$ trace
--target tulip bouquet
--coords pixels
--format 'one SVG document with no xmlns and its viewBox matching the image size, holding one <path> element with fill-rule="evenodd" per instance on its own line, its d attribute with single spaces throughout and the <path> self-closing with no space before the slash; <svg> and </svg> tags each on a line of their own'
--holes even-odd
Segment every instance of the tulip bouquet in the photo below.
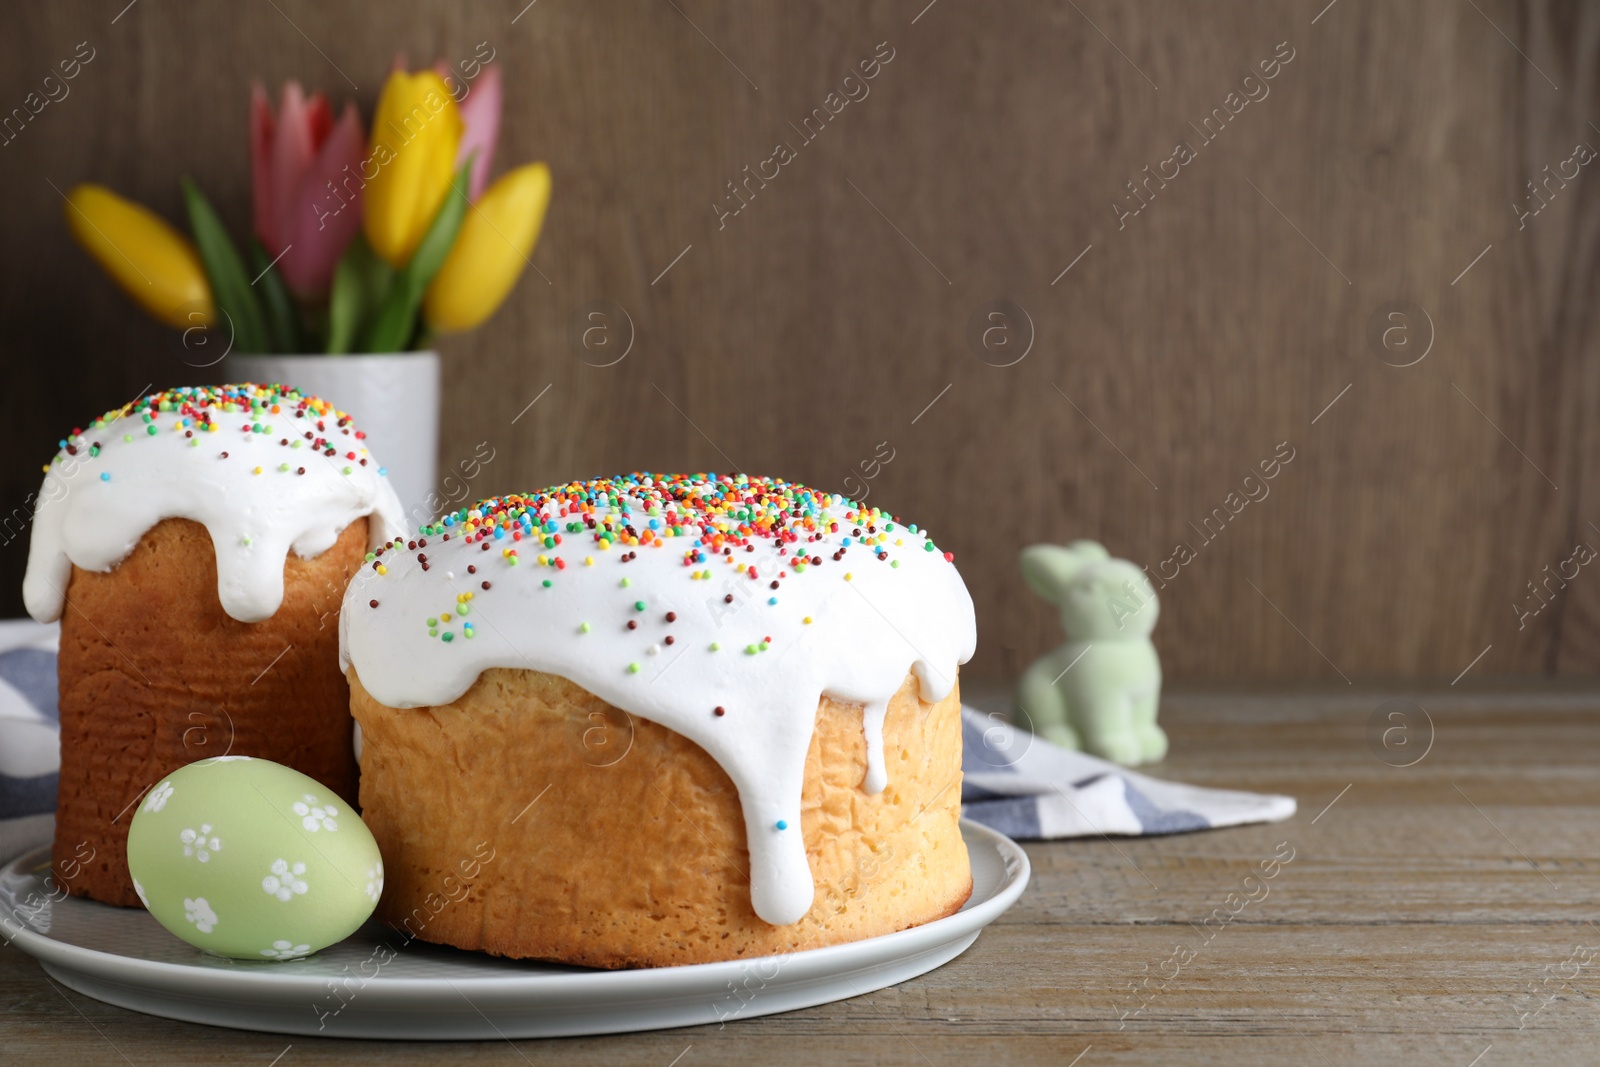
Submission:
<svg viewBox="0 0 1600 1067">
<path fill-rule="evenodd" d="M 75 237 L 120 287 L 157 319 L 185 331 L 218 326 L 240 353 L 391 353 L 425 345 L 432 333 L 470 330 L 488 318 L 506 298 L 533 250 L 550 196 L 550 172 L 544 163 L 524 165 L 489 183 L 503 95 L 498 68 L 467 60 L 461 78 L 444 65 L 410 74 L 397 65 L 383 87 L 370 135 L 364 135 L 356 105 L 347 102 L 337 120 L 324 93 L 306 96 L 296 82 L 285 85 L 276 115 L 260 85 L 255 85 L 249 110 L 254 232 L 242 255 L 199 187 L 184 178 L 183 193 L 192 241 L 153 212 L 97 184 L 78 184 L 67 196 L 66 219 Z"/>
</svg>

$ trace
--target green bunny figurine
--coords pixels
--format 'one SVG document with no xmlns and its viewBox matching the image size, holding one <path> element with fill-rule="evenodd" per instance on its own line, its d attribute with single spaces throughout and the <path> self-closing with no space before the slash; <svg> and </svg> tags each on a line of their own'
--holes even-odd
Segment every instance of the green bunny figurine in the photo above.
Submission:
<svg viewBox="0 0 1600 1067">
<path fill-rule="evenodd" d="M 1081 539 L 1066 547 L 1043 544 L 1029 547 L 1020 554 L 1021 571 L 1031 588 L 1058 608 L 1067 642 L 1033 662 L 1020 681 L 1016 695 L 1018 725 L 1065 748 L 1082 749 L 1125 766 L 1161 760 L 1168 749 L 1167 738 L 1156 722 L 1162 673 L 1151 635 L 1160 610 L 1155 592 L 1145 573 L 1132 562 L 1112 558 L 1101 544 Z"/>
</svg>

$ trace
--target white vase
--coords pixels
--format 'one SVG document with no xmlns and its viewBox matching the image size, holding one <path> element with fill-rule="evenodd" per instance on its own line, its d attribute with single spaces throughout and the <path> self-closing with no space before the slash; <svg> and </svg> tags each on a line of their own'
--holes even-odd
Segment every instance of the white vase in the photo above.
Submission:
<svg viewBox="0 0 1600 1067">
<path fill-rule="evenodd" d="M 231 382 L 278 383 L 321 398 L 353 417 L 376 461 L 384 467 L 406 513 L 406 522 L 411 530 L 435 518 L 438 444 L 440 370 L 438 353 L 430 351 L 393 354 L 355 355 L 230 355 L 217 369 Z"/>
</svg>

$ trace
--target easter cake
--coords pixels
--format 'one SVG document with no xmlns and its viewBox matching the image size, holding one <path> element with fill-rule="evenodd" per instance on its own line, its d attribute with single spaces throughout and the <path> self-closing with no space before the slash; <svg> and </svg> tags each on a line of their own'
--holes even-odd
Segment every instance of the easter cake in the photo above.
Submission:
<svg viewBox="0 0 1600 1067">
<path fill-rule="evenodd" d="M 957 669 L 975 651 L 974 607 L 952 561 L 921 529 L 848 499 L 779 480 L 738 475 L 633 475 L 487 499 L 374 552 L 349 587 L 340 617 L 341 651 L 361 736 L 362 812 L 383 853 L 387 879 L 378 917 L 424 940 L 502 955 L 612 968 L 696 963 L 788 952 L 893 932 L 954 913 L 969 897 L 973 881 L 959 826 L 961 737 Z"/>
<path fill-rule="evenodd" d="M 192 761 L 231 753 L 272 759 L 305 774 L 350 801 L 357 794 L 347 688 L 338 663 L 336 616 L 346 584 L 368 550 L 401 528 L 400 503 L 349 417 L 320 400 L 278 385 L 177 388 L 140 398 L 71 433 L 47 467 L 34 516 L 23 598 L 34 619 L 62 622 L 58 668 L 61 756 L 54 850 L 58 882 L 72 893 L 131 907 L 140 903 L 125 864 L 125 845 L 133 803 L 164 775 Z"/>
</svg>

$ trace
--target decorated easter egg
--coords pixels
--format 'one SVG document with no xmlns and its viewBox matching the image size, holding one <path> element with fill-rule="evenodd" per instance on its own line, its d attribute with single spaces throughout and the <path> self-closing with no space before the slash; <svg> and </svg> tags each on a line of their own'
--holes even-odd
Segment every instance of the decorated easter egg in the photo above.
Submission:
<svg viewBox="0 0 1600 1067">
<path fill-rule="evenodd" d="M 139 803 L 128 834 L 127 860 L 137 894 L 154 918 L 177 937 L 214 955 L 262 961 L 300 958 L 336 943 L 355 931 L 373 912 L 383 885 L 382 862 L 375 839 L 356 814 L 334 793 L 306 775 L 271 761 L 242 756 L 223 756 L 192 763 L 159 780 Z"/>
</svg>

